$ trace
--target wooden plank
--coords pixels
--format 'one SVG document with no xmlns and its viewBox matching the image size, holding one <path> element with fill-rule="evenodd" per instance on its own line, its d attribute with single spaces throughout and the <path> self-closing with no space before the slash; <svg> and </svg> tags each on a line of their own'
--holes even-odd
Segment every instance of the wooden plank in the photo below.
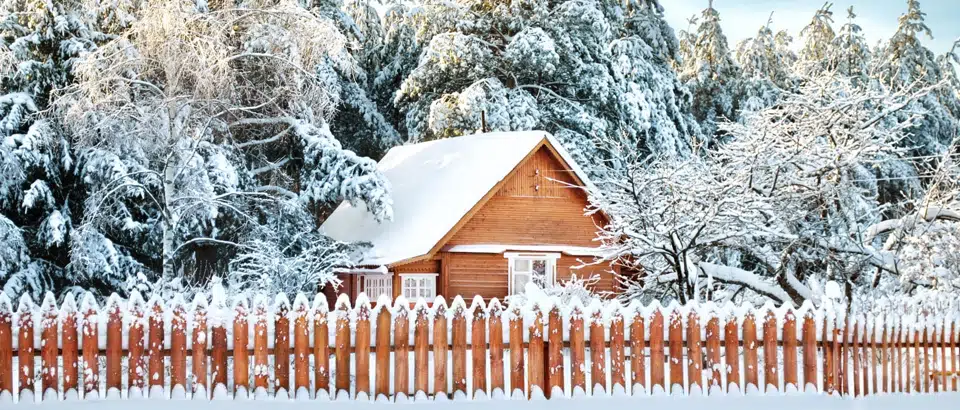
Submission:
<svg viewBox="0 0 960 410">
<path fill-rule="evenodd" d="M 528 353 L 528 373 L 527 377 L 529 385 L 528 392 L 528 396 L 532 396 L 533 391 L 535 386 L 546 395 L 544 375 L 545 371 L 544 348 L 544 319 L 543 314 L 536 305 L 534 308 L 534 321 L 528 329 L 529 336 Z"/>
<path fill-rule="evenodd" d="M 391 347 L 392 317 L 388 306 L 381 306 L 377 319 L 377 325 L 375 347 L 375 398 L 379 398 L 382 394 L 385 398 L 390 396 L 390 353 Z"/>
<path fill-rule="evenodd" d="M 813 385 L 814 390 L 818 390 L 817 351 L 817 344 L 816 325 L 814 316 L 812 312 L 807 311 L 804 317 L 802 332 L 803 354 L 803 384 L 802 389 L 806 391 L 808 385 Z"/>
<path fill-rule="evenodd" d="M 41 391 L 44 397 L 51 388 L 54 392 L 58 392 L 59 376 L 58 371 L 59 367 L 58 360 L 59 355 L 58 346 L 58 316 L 56 307 L 52 299 L 52 296 L 48 296 L 49 299 L 44 301 L 42 309 L 41 328 Z"/>
<path fill-rule="evenodd" d="M 564 382 L 564 375 L 562 351 L 563 345 L 562 320 L 559 309 L 555 307 L 550 311 L 548 320 L 547 367 L 547 375 L 548 391 L 552 392 L 556 388 L 563 390 Z"/>
<path fill-rule="evenodd" d="M 822 391 L 829 395 L 833 395 L 836 391 L 835 381 L 836 363 L 834 352 L 836 341 L 834 337 L 835 333 L 835 329 L 831 328 L 832 324 L 830 318 L 824 317 L 822 332 L 822 339 L 820 343 L 823 353 L 823 376 Z"/>
<path fill-rule="evenodd" d="M 452 325 L 452 365 L 453 389 L 454 393 L 459 392 L 467 394 L 466 375 L 467 361 L 466 354 L 467 336 L 466 311 L 462 301 L 456 301 L 452 308 L 454 311 L 451 325 Z"/>
<path fill-rule="evenodd" d="M 852 336 L 852 348 L 851 352 L 852 356 L 853 396 L 856 397 L 861 397 L 861 383 L 862 379 L 861 374 L 861 357 L 860 340 L 861 330 L 860 330 L 862 321 L 860 316 L 858 314 L 853 325 Z"/>
<path fill-rule="evenodd" d="M 306 393 L 302 398 L 308 398 L 310 389 L 309 352 L 310 348 L 309 331 L 309 319 L 306 299 L 299 296 L 295 301 L 293 310 L 294 320 L 294 334 L 293 338 L 294 346 L 294 392 L 293 397 L 298 396 L 302 390 Z"/>
<path fill-rule="evenodd" d="M 318 295 L 314 301 L 313 314 L 314 337 L 313 344 L 314 368 L 314 382 L 315 396 L 320 397 L 322 391 L 327 397 L 332 396 L 330 389 L 329 337 L 328 318 L 328 307 L 322 296 Z"/>
<path fill-rule="evenodd" d="M 207 309 L 205 303 L 205 299 L 201 298 L 197 299 L 204 302 L 195 303 L 193 313 L 192 352 L 192 366 L 193 382 L 192 389 L 194 393 L 209 391 L 208 372 L 207 339 Z"/>
<path fill-rule="evenodd" d="M 359 398 L 362 392 L 369 398 L 371 394 L 370 387 L 370 352 L 371 340 L 370 319 L 371 313 L 368 303 L 358 303 L 356 309 L 357 317 L 354 353 L 355 367 L 355 375 L 356 379 L 355 386 L 356 390 L 355 397 Z"/>
<path fill-rule="evenodd" d="M 922 384 L 924 393 L 929 393 L 931 389 L 930 366 L 930 349 L 928 348 L 928 344 L 932 338 L 932 335 L 930 335 L 926 326 L 925 325 L 922 334 L 922 342 L 924 347 L 922 348 L 923 356 L 923 372 L 918 374 L 918 378 Z M 926 318 L 925 323 L 930 319 Z"/>
<path fill-rule="evenodd" d="M 783 361 L 784 367 L 783 371 L 784 383 L 784 391 L 790 384 L 802 391 L 803 387 L 798 384 L 798 355 L 797 328 L 795 310 L 789 309 L 786 313 L 784 319 L 782 338 L 783 342 Z"/>
<path fill-rule="evenodd" d="M 211 357 L 211 383 L 212 387 L 210 391 L 211 398 L 219 387 L 226 389 L 227 385 L 228 369 L 227 365 L 228 361 L 227 346 L 228 348 L 227 332 L 223 322 L 218 320 L 213 323 L 211 334 L 212 344 Z"/>
<path fill-rule="evenodd" d="M 625 341 L 623 316 L 619 311 L 615 311 L 611 319 L 610 330 L 610 352 L 611 374 L 611 385 L 615 388 L 619 385 L 626 393 L 625 366 L 624 347 Z"/>
<path fill-rule="evenodd" d="M 941 376 L 940 383 L 942 391 L 948 391 L 947 382 L 947 358 L 946 360 L 947 352 L 947 339 L 945 333 L 947 329 L 945 318 L 941 318 L 941 323 L 938 324 L 938 328 L 940 347 L 940 374 Z"/>
<path fill-rule="evenodd" d="M 899 319 L 896 323 L 896 327 L 895 340 L 898 344 L 895 350 L 895 358 L 897 386 L 895 392 L 904 392 L 903 362 L 903 349 L 899 343 L 903 341 L 903 332 L 901 322 Z"/>
<path fill-rule="evenodd" d="M 765 378 L 763 391 L 767 391 L 771 385 L 778 391 L 782 391 L 780 387 L 778 369 L 779 366 L 777 358 L 777 336 L 778 332 L 776 316 L 770 309 L 766 313 L 763 328 L 764 361 L 763 364 Z"/>
<path fill-rule="evenodd" d="M 583 313 L 580 307 L 574 307 L 570 317 L 570 332 L 569 339 L 570 343 L 571 369 L 571 384 L 573 389 L 579 388 L 581 392 L 586 393 L 586 374 L 585 369 L 586 365 L 585 344 L 585 333 L 584 328 Z"/>
<path fill-rule="evenodd" d="M 241 394 L 241 388 L 244 394 L 249 393 L 250 386 L 249 375 L 250 371 L 249 364 L 249 351 L 248 347 L 249 339 L 249 309 L 247 308 L 246 301 L 242 300 L 234 306 L 233 337 L 233 368 L 234 394 Z M 256 361 L 253 371 L 255 377 L 269 377 L 269 372 L 268 367 L 265 362 L 261 367 Z M 259 313 L 259 309 L 263 309 L 265 318 L 266 303 L 262 298 L 258 298 L 260 302 L 256 302 L 255 312 Z M 254 346 L 256 352 L 256 334 Z M 255 386 L 255 388 L 260 387 L 268 388 L 266 386 Z"/>
<path fill-rule="evenodd" d="M 253 310 L 254 327 L 253 332 L 253 367 L 254 391 L 262 389 L 267 390 L 270 388 L 269 354 L 268 356 L 269 338 L 268 329 L 269 325 L 267 320 L 268 308 L 266 299 L 262 297 L 257 297 L 254 303 Z M 247 339 L 248 338 L 244 337 L 242 349 L 246 349 Z M 245 327 L 247 322 L 244 317 Z M 243 382 L 242 386 L 248 385 Z"/>
<path fill-rule="evenodd" d="M 499 389 L 502 393 L 506 393 L 505 387 L 504 366 L 503 335 L 502 308 L 498 301 L 489 305 L 489 338 L 490 344 L 489 348 L 490 356 L 490 386 L 491 392 Z"/>
<path fill-rule="evenodd" d="M 415 339 L 414 358 L 415 370 L 415 393 L 423 392 L 425 394 L 429 393 L 429 380 L 428 376 L 429 366 L 429 362 L 428 351 L 430 343 L 429 338 L 429 326 L 426 307 L 421 306 L 416 312 L 415 329 L 414 337 Z"/>
<path fill-rule="evenodd" d="M 591 377 L 592 391 L 596 391 L 598 386 L 605 392 L 609 392 L 609 387 L 606 382 L 606 366 L 605 339 L 602 312 L 597 311 L 593 313 L 590 327 L 591 365 Z"/>
<path fill-rule="evenodd" d="M 0 300 L 0 393 L 6 392 L 12 395 L 13 391 L 13 375 L 15 371 L 13 363 L 13 313 L 11 306 L 7 300 Z"/>
<path fill-rule="evenodd" d="M 877 339 L 877 327 L 880 326 L 880 322 L 875 318 L 873 322 L 873 325 L 869 333 L 871 346 L 871 361 L 870 372 L 872 379 L 869 394 L 875 394 L 879 392 L 879 387 L 880 381 L 879 377 L 880 355 L 880 348 Z"/>
<path fill-rule="evenodd" d="M 145 312 L 139 294 L 135 294 L 128 303 L 128 314 L 130 318 L 130 327 L 128 331 L 128 390 L 138 389 L 142 392 L 145 385 L 144 379 L 145 375 L 144 348 L 144 330 L 143 326 Z M 72 315 L 68 315 L 64 323 L 64 362 L 73 365 L 65 370 L 65 391 L 68 391 L 70 387 L 77 388 L 77 382 L 76 364 L 77 358 L 77 327 Z M 73 375 L 67 375 L 72 369 Z"/>
<path fill-rule="evenodd" d="M 633 320 L 630 327 L 630 355 L 631 381 L 634 395 L 639 393 L 638 389 L 646 389 L 647 385 L 645 365 L 645 339 L 644 318 L 640 312 L 635 312 Z"/>
<path fill-rule="evenodd" d="M 730 315 L 727 318 L 724 328 L 724 352 L 727 376 L 727 385 L 723 387 L 725 392 L 729 392 L 736 389 L 742 391 L 743 384 L 740 377 L 740 366 L 741 354 L 739 350 L 740 341 L 738 321 L 736 315 Z"/>
<path fill-rule="evenodd" d="M 394 359 L 394 391 L 397 396 L 401 395 L 406 396 L 410 394 L 409 371 L 409 359 L 410 347 L 409 338 L 410 334 L 409 329 L 409 304 L 398 304 L 396 314 L 393 319 L 395 352 Z"/>
<path fill-rule="evenodd" d="M 472 344 L 471 350 L 472 364 L 473 371 L 471 392 L 474 396 L 478 391 L 490 396 L 487 387 L 487 321 L 488 315 L 482 303 L 475 303 L 471 330 Z"/>
<path fill-rule="evenodd" d="M 951 338 L 951 351 L 952 371 L 956 374 L 952 379 L 952 391 L 958 391 L 958 379 L 960 379 L 960 368 L 960 359 L 958 359 L 958 350 L 960 350 L 960 340 L 958 340 L 958 331 L 955 320 L 950 323 L 951 332 L 950 330 Z"/>
<path fill-rule="evenodd" d="M 759 389 L 758 368 L 758 353 L 757 332 L 755 318 L 753 312 L 748 312 L 744 319 L 743 326 L 744 371 L 745 377 L 743 390 L 747 392 L 749 385 Z"/>
<path fill-rule="evenodd" d="M 890 391 L 889 387 L 890 377 L 890 349 L 889 336 L 887 322 L 888 319 L 884 317 L 882 320 L 882 326 L 880 340 L 881 345 L 880 350 L 881 354 L 880 359 L 881 370 L 880 379 L 880 393 L 886 393 Z"/>
<path fill-rule="evenodd" d="M 16 369 L 16 373 L 19 374 L 19 385 L 18 393 L 22 397 L 24 391 L 33 391 L 35 357 L 34 344 L 34 327 L 32 301 L 26 299 L 28 303 L 23 303 L 25 299 L 21 299 L 21 303 L 18 307 L 18 325 L 19 329 L 18 348 L 18 359 L 19 369 Z"/>
<path fill-rule="evenodd" d="M 525 390 L 525 380 L 526 368 L 524 360 L 523 343 L 523 326 L 522 313 L 518 308 L 511 311 L 511 316 L 509 324 L 509 341 L 510 355 L 511 383 L 510 387 L 512 396 L 514 391 L 519 390 L 522 394 Z"/>
<path fill-rule="evenodd" d="M 187 343 L 187 324 L 186 311 L 182 303 L 177 303 L 173 308 L 171 324 L 171 352 L 170 356 L 171 370 L 171 376 L 170 387 L 181 386 L 186 392 L 187 382 L 186 355 Z"/>
<path fill-rule="evenodd" d="M 335 396 L 339 397 L 342 391 L 349 396 L 350 388 L 350 379 L 351 373 L 350 366 L 351 338 L 351 333 L 348 308 L 350 307 L 346 303 L 342 304 L 338 303 L 335 341 L 335 387 L 336 391 Z"/>
<path fill-rule="evenodd" d="M 682 394 L 682 391 L 676 391 L 677 387 L 682 390 L 684 382 L 683 335 L 683 331 L 682 318 L 678 311 L 674 310 L 670 315 L 669 320 L 669 351 L 670 387 L 668 391 L 671 394 Z"/>
<path fill-rule="evenodd" d="M 839 355 L 837 356 L 839 361 L 839 372 L 837 376 L 837 381 L 841 395 L 845 396 L 849 394 L 849 357 L 850 319 L 849 315 L 846 315 L 839 335 L 841 342 L 839 345 Z"/>
<path fill-rule="evenodd" d="M 441 301 L 439 305 L 435 305 L 435 309 L 433 321 L 433 338 L 434 378 L 433 391 L 435 396 L 447 396 L 447 390 L 448 386 L 447 379 L 447 361 L 448 351 L 446 310 L 446 306 Z"/>
<path fill-rule="evenodd" d="M 721 357 L 721 340 L 720 319 L 716 316 L 716 312 L 711 312 L 713 313 L 707 322 L 706 331 L 706 353 L 707 365 L 710 370 L 710 378 L 708 384 L 707 393 L 709 393 L 710 388 L 721 387 L 722 379 L 721 370 L 722 366 Z"/>
<path fill-rule="evenodd" d="M 923 365 L 925 364 L 924 355 L 925 355 L 924 350 L 921 350 L 921 342 L 926 342 L 925 333 L 921 333 L 918 328 L 915 327 L 914 334 L 914 349 L 913 353 L 914 369 L 914 392 L 924 392 L 924 378 Z"/>
<path fill-rule="evenodd" d="M 688 315 L 687 322 L 687 355 L 688 371 L 687 378 L 688 382 L 686 390 L 691 391 L 695 385 L 702 390 L 702 355 L 701 332 L 699 316 L 692 308 Z"/>
<path fill-rule="evenodd" d="M 83 303 L 88 307 L 83 311 L 82 337 L 82 351 L 84 367 L 84 392 L 85 396 L 95 392 L 99 392 L 100 382 L 99 359 L 99 346 L 98 312 L 95 303 Z M 150 338 L 152 346 L 155 344 L 159 347 L 154 347 L 158 352 L 162 347 L 163 341 L 162 314 L 158 303 L 154 309 L 154 315 L 151 319 L 151 333 Z M 158 385 L 162 386 L 163 378 L 162 355 L 160 358 L 159 375 L 152 372 L 151 381 L 151 386 Z M 155 359 L 151 355 L 151 365 Z M 154 331 L 155 326 L 159 329 Z M 151 371 L 155 370 L 152 365 Z M 30 342 L 32 346 L 32 337 Z"/>
<path fill-rule="evenodd" d="M 61 374 L 63 381 L 63 392 L 71 391 L 78 392 L 79 381 L 78 348 L 79 344 L 76 309 L 72 297 L 68 297 L 61 309 L 61 337 L 62 351 L 61 355 L 63 367 Z M 139 382 L 138 387 L 142 388 L 143 384 L 142 373 L 142 353 L 143 349 L 142 338 L 142 326 L 139 318 L 142 318 L 142 308 L 138 316 L 129 311 L 131 319 L 129 338 L 129 363 L 133 364 L 140 363 L 138 372 L 132 366 L 129 371 L 128 383 L 135 381 Z M 135 339 L 134 328 L 140 332 L 140 337 Z M 139 380 L 133 374 L 140 375 Z M 135 361 L 135 353 L 137 358 L 139 362 Z"/>
<path fill-rule="evenodd" d="M 665 380 L 665 368 L 664 331 L 664 318 L 660 308 L 654 312 L 651 319 L 650 332 L 650 358 L 651 368 L 650 375 L 651 391 L 655 391 L 658 386 L 661 390 L 666 391 Z"/>
</svg>

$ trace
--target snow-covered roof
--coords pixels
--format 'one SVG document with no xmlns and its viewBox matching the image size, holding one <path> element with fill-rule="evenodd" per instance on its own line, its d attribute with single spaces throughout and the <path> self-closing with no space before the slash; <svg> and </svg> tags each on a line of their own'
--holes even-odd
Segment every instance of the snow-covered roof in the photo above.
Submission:
<svg viewBox="0 0 960 410">
<path fill-rule="evenodd" d="M 344 201 L 321 226 L 321 230 L 332 238 L 343 241 L 365 241 L 373 244 L 371 251 L 361 263 L 365 265 L 388 265 L 427 254 L 489 191 L 510 174 L 514 167 L 545 139 L 549 142 L 576 175 L 589 187 L 587 176 L 562 147 L 550 134 L 540 131 L 477 134 L 395 147 L 379 162 L 378 167 L 391 184 L 393 204 L 393 220 L 378 223 L 362 203 L 354 206 Z"/>
<path fill-rule="evenodd" d="M 602 254 L 603 250 L 598 247 L 566 246 L 562 245 L 524 245 L 502 244 L 471 244 L 465 245 L 461 244 L 448 247 L 443 249 L 445 252 L 458 253 L 472 253 L 501 254 L 508 251 L 531 252 L 556 252 L 574 256 L 598 256 Z"/>
</svg>

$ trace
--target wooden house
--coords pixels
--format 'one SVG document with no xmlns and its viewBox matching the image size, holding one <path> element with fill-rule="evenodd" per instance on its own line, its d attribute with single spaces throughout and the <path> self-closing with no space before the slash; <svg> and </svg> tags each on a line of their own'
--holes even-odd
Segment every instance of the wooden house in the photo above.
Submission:
<svg viewBox="0 0 960 410">
<path fill-rule="evenodd" d="M 361 206 L 342 203 L 320 227 L 326 234 L 337 240 L 369 242 L 373 246 L 359 267 L 341 277 L 344 285 L 338 290 L 353 298 L 362 290 L 374 301 L 379 295 L 433 298 L 439 294 L 449 300 L 458 295 L 470 300 L 477 294 L 488 300 L 522 292 L 527 282 L 532 281 L 548 286 L 576 275 L 582 278 L 598 275 L 599 281 L 594 285 L 597 291 L 614 291 L 618 267 L 607 264 L 591 264 L 599 251 L 596 236 L 597 227 L 606 223 L 605 215 L 586 215 L 588 177 L 554 138 L 545 132 L 509 132 L 480 134 L 394 147 L 377 165 L 391 183 L 393 203 L 393 220 L 379 223 Z"/>
</svg>

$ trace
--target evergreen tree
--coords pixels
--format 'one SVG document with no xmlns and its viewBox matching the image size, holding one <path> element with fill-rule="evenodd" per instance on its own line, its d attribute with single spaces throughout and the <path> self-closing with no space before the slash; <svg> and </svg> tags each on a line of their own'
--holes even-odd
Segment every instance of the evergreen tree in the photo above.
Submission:
<svg viewBox="0 0 960 410">
<path fill-rule="evenodd" d="M 742 70 L 743 78 L 743 96 L 740 103 L 742 111 L 753 112 L 769 106 L 776 102 L 782 92 L 791 88 L 793 80 L 790 68 L 791 63 L 789 54 L 785 55 L 782 49 L 787 36 L 774 34 L 770 27 L 772 20 L 772 14 L 767 24 L 761 27 L 755 37 L 745 39 L 738 44 L 736 52 L 736 59 Z"/>
<path fill-rule="evenodd" d="M 710 0 L 708 8 L 704 9 L 695 35 L 681 32 L 681 38 L 687 38 L 689 52 L 683 59 L 679 75 L 680 80 L 684 83 L 693 95 L 693 113 L 700 122 L 705 138 L 713 137 L 716 132 L 716 123 L 721 120 L 735 120 L 737 116 L 739 98 L 740 72 L 733 60 L 728 46 L 726 37 L 721 30 L 719 13 L 712 6 L 712 0 Z"/>
<path fill-rule="evenodd" d="M 833 4 L 825 3 L 814 15 L 810 23 L 801 30 L 800 35 L 804 42 L 799 54 L 797 71 L 804 75 L 815 75 L 828 68 L 828 58 L 836 36 L 831 24 L 833 23 L 833 13 L 830 9 Z"/>
<path fill-rule="evenodd" d="M 847 11 L 848 15 L 847 22 L 840 29 L 837 35 L 831 43 L 826 56 L 826 68 L 841 75 L 853 78 L 857 84 L 865 84 L 868 79 L 868 68 L 870 63 L 871 53 L 870 48 L 865 39 L 860 26 L 854 22 L 856 16 L 852 6 Z"/>
</svg>

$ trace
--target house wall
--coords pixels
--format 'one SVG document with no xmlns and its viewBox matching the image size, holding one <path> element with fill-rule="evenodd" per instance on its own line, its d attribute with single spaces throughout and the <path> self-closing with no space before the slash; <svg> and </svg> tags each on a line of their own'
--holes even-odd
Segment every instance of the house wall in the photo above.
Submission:
<svg viewBox="0 0 960 410">
<path fill-rule="evenodd" d="M 543 147 L 517 168 L 495 195 L 447 242 L 447 246 L 467 244 L 563 245 L 595 247 L 599 244 L 595 240 L 597 228 L 606 222 L 600 215 L 585 216 L 584 211 L 589 202 L 582 189 L 566 185 L 575 183 L 572 172 L 566 169 L 547 148 Z"/>
<path fill-rule="evenodd" d="M 450 253 L 444 256 L 445 270 L 449 278 L 446 290 L 443 295 L 448 300 L 457 295 L 464 297 L 468 301 L 478 294 L 488 301 L 493 298 L 504 299 L 508 294 L 508 260 L 501 254 Z M 583 264 L 578 260 L 586 257 L 563 255 L 557 262 L 557 281 L 569 280 L 574 274 L 581 278 L 598 275 L 600 280 L 594 286 L 594 290 L 600 292 L 615 292 L 616 283 L 613 272 L 618 268 L 607 265 L 595 265 L 574 269 Z"/>
</svg>

